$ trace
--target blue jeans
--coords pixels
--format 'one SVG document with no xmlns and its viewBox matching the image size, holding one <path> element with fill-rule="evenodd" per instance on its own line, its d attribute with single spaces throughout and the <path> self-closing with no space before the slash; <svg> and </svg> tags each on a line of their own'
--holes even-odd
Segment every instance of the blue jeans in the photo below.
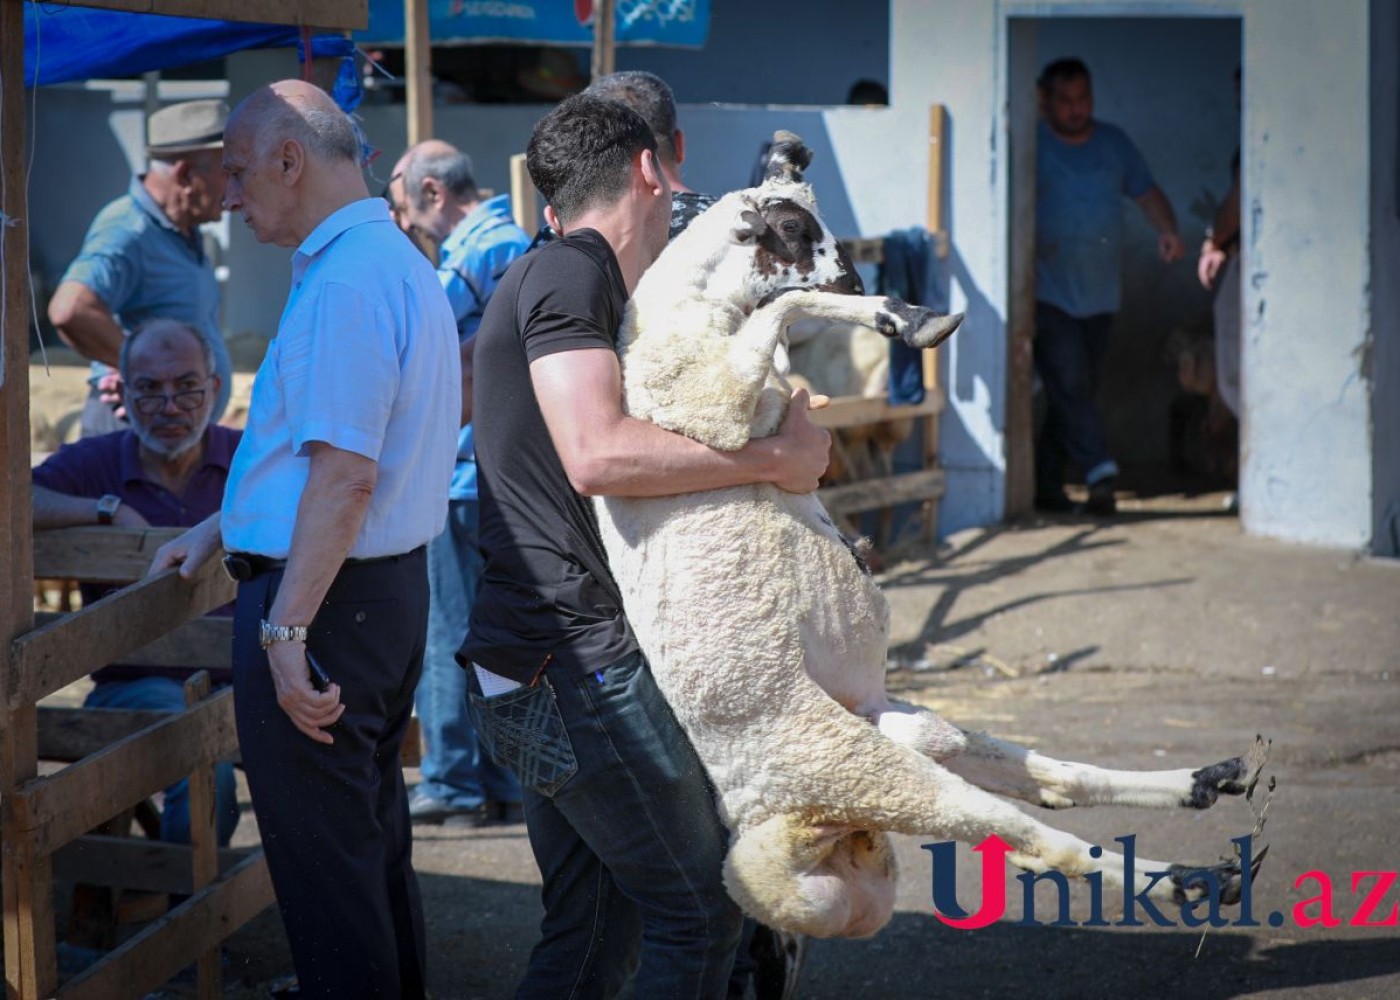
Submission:
<svg viewBox="0 0 1400 1000">
<path fill-rule="evenodd" d="M 419 791 L 452 807 L 472 810 L 487 800 L 517 804 L 521 799 L 520 785 L 511 773 L 495 763 L 484 751 L 468 713 L 466 673 L 454 659 L 464 637 L 484 565 L 478 546 L 478 502 L 471 500 L 453 500 L 449 505 L 447 527 L 427 548 L 430 595 L 427 641 L 423 672 L 415 693 L 416 709 L 427 748 L 422 761 Z"/>
<path fill-rule="evenodd" d="M 85 699 L 85 707 L 115 709 L 156 710 L 173 712 L 185 710 L 183 683 L 170 677 L 151 676 L 128 680 L 110 681 L 97 684 Z M 221 847 L 229 843 L 239 818 L 236 781 L 233 764 L 219 761 L 215 766 L 215 810 L 217 841 Z M 161 821 L 161 840 L 173 843 L 190 843 L 189 791 L 187 779 L 183 779 L 165 789 Z"/>
<path fill-rule="evenodd" d="M 1087 486 L 1118 473 L 1119 469 L 1109 453 L 1106 430 L 1096 397 L 1113 321 L 1111 312 L 1078 319 L 1045 302 L 1037 302 L 1034 365 L 1046 393 L 1045 419 L 1035 447 L 1036 496 L 1044 498 L 1062 494 L 1067 459 L 1074 461 L 1084 474 Z"/>
<path fill-rule="evenodd" d="M 484 700 L 473 674 L 469 682 L 480 732 L 498 758 L 514 767 L 526 788 L 524 806 L 532 849 L 543 877 L 544 919 L 517 997 L 551 999 L 616 996 L 635 967 L 634 994 L 639 997 L 707 998 L 724 996 L 740 934 L 741 914 L 726 892 L 721 878 L 726 839 L 702 765 L 656 686 L 645 659 L 637 652 L 593 674 L 551 668 L 540 683 Z"/>
</svg>

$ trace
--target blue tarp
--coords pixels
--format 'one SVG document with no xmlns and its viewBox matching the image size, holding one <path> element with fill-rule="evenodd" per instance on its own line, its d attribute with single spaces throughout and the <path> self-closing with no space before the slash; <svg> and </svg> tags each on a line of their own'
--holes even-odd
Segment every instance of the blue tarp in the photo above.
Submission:
<svg viewBox="0 0 1400 1000">
<path fill-rule="evenodd" d="M 213 59 L 247 48 L 295 46 L 300 31 L 293 27 L 118 12 L 31 2 L 25 5 L 25 86 L 58 83 L 84 79 L 127 76 Z M 547 44 L 588 45 L 592 40 L 592 0 L 429 0 L 430 34 L 434 44 L 504 41 Z M 616 25 L 619 45 L 703 46 L 708 28 L 710 0 L 626 0 L 617 4 Z M 401 44 L 403 40 L 403 0 L 370 0 L 370 28 L 353 36 L 362 44 Z M 319 55 L 320 38 L 313 45 L 314 54 Z"/>
</svg>

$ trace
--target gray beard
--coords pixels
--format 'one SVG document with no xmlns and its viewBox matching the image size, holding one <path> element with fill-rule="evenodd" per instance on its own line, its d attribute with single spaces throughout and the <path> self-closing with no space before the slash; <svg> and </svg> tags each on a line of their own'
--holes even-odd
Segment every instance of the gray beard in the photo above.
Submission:
<svg viewBox="0 0 1400 1000">
<path fill-rule="evenodd" d="M 131 425 L 133 430 L 142 446 L 166 459 L 176 459 L 199 444 L 210 421 L 207 414 L 201 421 L 197 422 L 188 435 L 172 446 L 155 437 L 149 428 L 139 425 L 133 421 Z"/>
</svg>

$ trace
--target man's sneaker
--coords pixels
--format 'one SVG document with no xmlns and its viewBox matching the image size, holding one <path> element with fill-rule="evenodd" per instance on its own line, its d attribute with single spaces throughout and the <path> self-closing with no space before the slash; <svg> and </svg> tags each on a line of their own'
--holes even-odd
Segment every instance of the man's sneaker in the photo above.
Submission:
<svg viewBox="0 0 1400 1000">
<path fill-rule="evenodd" d="M 1100 516 L 1113 516 L 1116 512 L 1116 501 L 1114 491 L 1116 484 L 1116 476 L 1107 476 L 1090 486 L 1088 498 L 1085 504 L 1085 511 L 1091 515 Z"/>
<path fill-rule="evenodd" d="M 524 823 L 522 803 L 516 802 L 508 802 L 489 800 L 484 804 L 480 813 L 475 822 L 477 826 L 510 825 Z"/>
<path fill-rule="evenodd" d="M 450 820 L 464 819 L 469 822 L 478 822 L 485 812 L 485 804 L 473 807 L 457 806 L 427 794 L 420 789 L 415 789 L 409 799 L 408 807 L 411 821 L 417 823 L 443 823 Z"/>
</svg>

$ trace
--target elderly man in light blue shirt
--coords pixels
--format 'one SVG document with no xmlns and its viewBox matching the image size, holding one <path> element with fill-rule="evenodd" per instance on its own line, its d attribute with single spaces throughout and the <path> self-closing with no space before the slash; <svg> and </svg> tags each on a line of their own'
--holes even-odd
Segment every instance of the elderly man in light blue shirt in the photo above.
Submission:
<svg viewBox="0 0 1400 1000">
<path fill-rule="evenodd" d="M 439 247 L 438 275 L 457 320 L 463 370 L 463 409 L 456 465 L 451 486 L 447 529 L 428 548 L 431 595 L 427 648 L 416 704 L 426 746 L 421 766 L 422 781 L 409 799 L 410 816 L 417 822 L 465 821 L 480 824 L 518 818 L 521 789 L 513 775 L 492 760 L 481 745 L 467 711 L 466 677 L 454 655 L 465 633 L 483 567 L 478 534 L 478 500 L 471 414 L 472 349 L 486 304 L 508 265 L 528 248 L 531 237 L 513 221 L 507 195 L 482 198 L 475 185 L 470 158 L 449 143 L 432 139 L 409 148 L 394 167 L 385 193 L 396 222 L 403 230 Z"/>
<path fill-rule="evenodd" d="M 400 757 L 423 657 L 428 601 L 426 546 L 444 527 L 460 408 L 460 377 L 455 323 L 432 267 L 394 225 L 382 200 L 368 198 L 355 128 L 324 92 L 303 81 L 283 81 L 253 92 L 231 116 L 225 144 L 226 207 L 240 213 L 258 240 L 293 249 L 293 285 L 279 328 L 255 379 L 247 429 L 233 462 L 222 513 L 161 549 L 154 568 L 178 564 L 188 576 L 224 543 L 226 568 L 239 583 L 234 630 L 233 676 L 240 747 L 266 855 L 303 997 L 425 996 L 425 942 Z"/>
<path fill-rule="evenodd" d="M 223 176 L 221 166 L 223 131 L 229 109 L 219 100 L 198 100 L 171 105 L 152 114 L 147 124 L 148 171 L 131 181 L 127 194 L 105 206 L 93 220 L 77 258 L 71 263 L 50 301 L 48 315 L 63 341 L 92 362 L 91 391 L 81 419 L 84 437 L 125 428 L 112 409 L 121 400 L 115 371 L 124 331 L 134 329 L 150 318 L 172 318 L 193 326 L 209 344 L 221 385 L 211 418 L 217 422 L 226 408 L 232 385 L 230 357 L 219 328 L 220 289 L 204 250 L 199 225 L 219 220 L 222 214 Z"/>
</svg>

